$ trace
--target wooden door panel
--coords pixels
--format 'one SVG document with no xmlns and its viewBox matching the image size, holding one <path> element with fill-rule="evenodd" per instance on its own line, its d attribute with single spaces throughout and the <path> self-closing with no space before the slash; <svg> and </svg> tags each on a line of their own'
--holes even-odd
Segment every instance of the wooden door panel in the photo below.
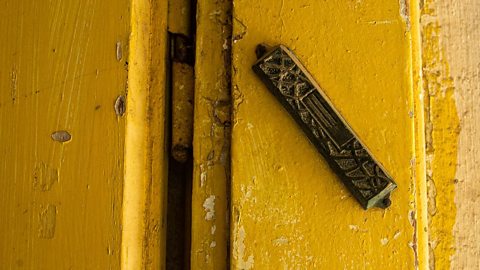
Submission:
<svg viewBox="0 0 480 270">
<path fill-rule="evenodd" d="M 410 29 L 399 1 L 280 1 L 255 0 L 251 1 L 234 1 L 233 19 L 232 88 L 234 98 L 232 128 L 232 215 L 231 219 L 232 269 L 373 269 L 380 267 L 387 269 L 412 269 L 417 262 L 418 254 L 416 230 L 415 163 L 414 112 Z M 373 154 L 394 178 L 399 187 L 392 194 L 392 205 L 387 210 L 373 209 L 366 211 L 362 209 L 288 114 L 250 69 L 256 60 L 255 48 L 260 42 L 272 45 L 283 44 L 292 49 L 322 88 L 336 108 L 356 132 Z"/>
<path fill-rule="evenodd" d="M 2 41 L 0 47 L 0 149 L 2 194 L 0 198 L 0 260 L 2 267 L 33 269 L 114 269 L 120 267 L 121 224 L 124 140 L 124 117 L 117 115 L 114 106 L 116 99 L 120 96 L 125 96 L 127 83 L 127 71 L 126 67 L 129 30 L 129 1 L 6 1 L 0 10 Z"/>
</svg>

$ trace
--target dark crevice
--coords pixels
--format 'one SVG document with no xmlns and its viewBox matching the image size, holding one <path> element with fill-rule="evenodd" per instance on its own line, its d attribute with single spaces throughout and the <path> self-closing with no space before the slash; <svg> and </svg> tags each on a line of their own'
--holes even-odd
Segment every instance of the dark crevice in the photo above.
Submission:
<svg viewBox="0 0 480 270">
<path fill-rule="evenodd" d="M 190 269 L 190 228 L 191 220 L 190 216 L 191 212 L 191 190 L 192 168 L 192 160 L 191 155 L 185 163 L 177 162 L 174 158 L 170 157 L 168 186 L 167 217 L 167 226 L 166 269 L 179 270 Z"/>
<path fill-rule="evenodd" d="M 193 169 L 193 159 L 192 148 L 186 149 L 187 157 L 185 162 L 180 162 L 174 159 L 170 152 L 169 158 L 167 198 L 167 217 L 166 240 L 166 269 L 173 270 L 179 270 L 190 269 L 191 231 L 191 204 Z M 169 81 L 166 95 L 168 101 L 167 112 L 167 116 L 169 120 L 168 127 L 169 144 L 166 149 L 171 149 L 172 127 L 172 72 L 171 74 L 172 61 L 187 63 L 194 66 L 194 57 L 195 49 L 189 46 L 194 46 L 196 27 L 196 0 L 192 0 L 190 3 L 191 16 L 190 33 L 194 33 L 189 36 L 169 34 L 170 39 L 169 44 L 174 44 L 174 41 L 183 46 L 170 46 L 168 71 L 170 71 L 168 75 Z M 183 41 L 191 41 L 187 43 Z"/>
</svg>

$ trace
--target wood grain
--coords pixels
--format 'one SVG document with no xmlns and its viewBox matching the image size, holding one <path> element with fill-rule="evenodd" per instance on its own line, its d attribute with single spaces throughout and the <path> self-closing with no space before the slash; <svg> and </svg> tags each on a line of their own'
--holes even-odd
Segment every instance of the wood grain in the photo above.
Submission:
<svg viewBox="0 0 480 270">
<path fill-rule="evenodd" d="M 461 1 L 438 0 L 434 1 L 425 1 L 422 12 L 423 60 L 423 71 L 427 97 L 427 161 L 429 185 L 428 193 L 429 201 L 429 219 L 430 265 L 431 269 L 480 269 L 480 238 L 479 215 L 480 189 L 478 161 L 480 157 L 479 143 L 480 111 L 478 102 L 480 98 L 479 88 L 480 56 L 478 49 L 480 14 L 480 8 L 477 1 L 471 0 Z"/>
<path fill-rule="evenodd" d="M 455 179 L 452 179 L 455 186 L 455 203 L 457 211 L 453 231 L 456 251 L 452 259 L 451 269 L 480 269 L 480 207 L 480 168 L 477 163 L 480 159 L 480 55 L 478 46 L 480 38 L 480 8 L 478 1 L 472 0 L 457 1 L 447 0 L 436 1 L 437 17 L 441 28 L 440 35 L 440 41 L 444 49 L 450 73 L 455 89 L 454 94 L 460 126 L 458 142 L 457 169 Z"/>
<path fill-rule="evenodd" d="M 2 36 L 0 48 L 0 181 L 2 188 L 0 199 L 0 258 L 2 268 L 51 269 L 118 269 L 120 265 L 122 189 L 123 183 L 124 118 L 116 115 L 114 105 L 118 96 L 125 95 L 127 76 L 126 60 L 129 31 L 129 1 L 8 1 L 2 1 L 0 29 Z"/>
</svg>

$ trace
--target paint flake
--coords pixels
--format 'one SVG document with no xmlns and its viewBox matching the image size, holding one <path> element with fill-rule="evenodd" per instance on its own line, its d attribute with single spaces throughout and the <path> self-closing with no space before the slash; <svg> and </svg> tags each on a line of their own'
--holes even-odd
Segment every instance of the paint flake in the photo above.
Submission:
<svg viewBox="0 0 480 270">
<path fill-rule="evenodd" d="M 205 220 L 213 220 L 215 217 L 215 208 L 214 210 L 215 204 L 215 195 L 212 195 L 206 199 L 203 204 L 204 209 L 206 213 L 205 216 Z"/>
<path fill-rule="evenodd" d="M 382 238 L 380 241 L 383 246 L 387 245 L 389 241 L 388 238 Z"/>
<path fill-rule="evenodd" d="M 246 260 L 244 259 L 245 255 L 245 248 L 246 250 L 245 242 L 246 234 L 245 230 L 243 226 L 241 226 L 237 232 L 236 235 L 236 239 L 234 249 L 234 255 L 237 260 L 237 269 L 239 269 L 248 270 L 253 269 L 254 261 L 254 257 L 253 255 L 249 255 Z"/>
<path fill-rule="evenodd" d="M 116 57 L 117 61 L 120 61 L 121 60 L 123 56 L 122 48 L 122 44 L 120 41 L 116 43 Z"/>
<path fill-rule="evenodd" d="M 200 166 L 200 187 L 203 187 L 204 186 L 207 179 L 207 170 L 206 172 L 205 167 L 202 163 Z"/>
<path fill-rule="evenodd" d="M 55 234 L 56 224 L 56 218 L 57 210 L 56 205 L 49 204 L 40 212 L 39 216 L 39 220 L 38 237 L 44 239 L 51 239 L 53 238 Z"/>
<path fill-rule="evenodd" d="M 282 236 L 278 238 L 274 240 L 273 239 L 273 243 L 275 246 L 279 246 L 288 244 L 289 242 L 288 238 L 284 237 L 286 236 Z"/>
</svg>

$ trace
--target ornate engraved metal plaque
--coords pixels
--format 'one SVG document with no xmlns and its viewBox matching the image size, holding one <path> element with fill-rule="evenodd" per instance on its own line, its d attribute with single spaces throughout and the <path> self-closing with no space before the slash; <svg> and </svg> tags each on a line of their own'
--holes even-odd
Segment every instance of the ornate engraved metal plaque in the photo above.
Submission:
<svg viewBox="0 0 480 270">
<path fill-rule="evenodd" d="M 396 184 L 381 165 L 377 162 L 341 116 L 334 108 L 319 86 L 292 52 L 284 46 L 280 45 L 267 51 L 263 45 L 259 45 L 256 52 L 260 59 L 251 67 L 300 126 L 317 149 L 326 159 L 330 166 L 338 175 L 346 186 L 365 210 L 374 206 L 386 209 L 390 204 L 389 194 L 396 188 Z"/>
</svg>

